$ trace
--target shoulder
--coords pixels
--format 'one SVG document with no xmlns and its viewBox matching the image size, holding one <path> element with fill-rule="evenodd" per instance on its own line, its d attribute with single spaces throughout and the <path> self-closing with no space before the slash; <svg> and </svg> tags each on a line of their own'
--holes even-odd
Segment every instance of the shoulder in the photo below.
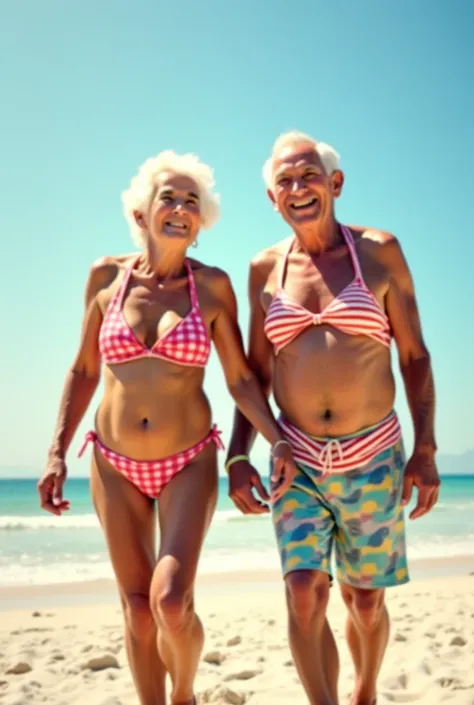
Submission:
<svg viewBox="0 0 474 705">
<path fill-rule="evenodd" d="M 360 226 L 349 226 L 353 234 L 357 246 L 363 251 L 370 255 L 381 263 L 389 268 L 394 265 L 396 266 L 404 260 L 404 255 L 402 247 L 396 235 L 388 231 Z"/>
<path fill-rule="evenodd" d="M 377 263 L 385 271 L 388 282 L 397 289 L 401 289 L 411 291 L 414 285 L 411 271 L 400 243 L 398 239 L 393 233 L 376 229 L 364 228 L 355 227 L 351 228 L 356 236 L 359 234 L 359 241 L 356 245 L 362 249 L 360 251 L 367 255 L 372 261 Z"/>
<path fill-rule="evenodd" d="M 251 269 L 260 270 L 271 269 L 285 256 L 290 246 L 293 236 L 289 236 L 283 240 L 261 251 L 252 257 L 250 264 Z"/>
<path fill-rule="evenodd" d="M 193 272 L 196 284 L 210 293 L 215 297 L 220 298 L 231 295 L 233 291 L 232 283 L 229 274 L 220 267 L 208 265 L 195 259 L 188 259 Z"/>
<path fill-rule="evenodd" d="M 102 290 L 106 289 L 116 280 L 118 276 L 133 260 L 137 255 L 135 252 L 130 254 L 111 256 L 104 256 L 99 258 L 93 262 L 89 269 L 86 287 L 86 301 L 89 302 L 99 294 Z"/>
<path fill-rule="evenodd" d="M 265 286 L 270 276 L 276 267 L 280 266 L 289 249 L 293 236 L 289 236 L 283 240 L 259 252 L 250 261 L 249 277 L 251 286 Z"/>
<path fill-rule="evenodd" d="M 197 282 L 208 285 L 210 287 L 222 285 L 227 282 L 230 282 L 230 277 L 224 270 L 216 266 L 212 266 L 195 259 L 187 259 L 190 265 Z"/>
</svg>

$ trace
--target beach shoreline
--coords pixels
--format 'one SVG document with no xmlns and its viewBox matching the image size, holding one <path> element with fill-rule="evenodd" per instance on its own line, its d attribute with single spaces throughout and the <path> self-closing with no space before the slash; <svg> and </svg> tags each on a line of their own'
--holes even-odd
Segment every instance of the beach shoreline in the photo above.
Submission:
<svg viewBox="0 0 474 705">
<path fill-rule="evenodd" d="M 9 610 L 42 608 L 46 607 L 100 604 L 109 604 L 118 600 L 116 585 L 114 579 L 98 579 L 72 582 L 31 585 L 21 585 L 0 587 L 0 613 Z M 197 593 L 207 596 L 223 594 L 230 595 L 248 591 L 283 590 L 283 583 L 280 573 L 275 570 L 241 570 L 233 572 L 198 573 L 196 584 Z M 410 576 L 410 583 L 431 579 L 465 577 L 474 574 L 474 555 L 439 558 L 414 559 L 409 562 Z"/>
</svg>

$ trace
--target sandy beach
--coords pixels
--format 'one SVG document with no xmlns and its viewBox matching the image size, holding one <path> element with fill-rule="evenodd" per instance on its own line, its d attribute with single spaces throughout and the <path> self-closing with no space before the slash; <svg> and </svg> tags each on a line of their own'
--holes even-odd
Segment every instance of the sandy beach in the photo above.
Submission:
<svg viewBox="0 0 474 705">
<path fill-rule="evenodd" d="M 81 604 L 67 592 L 58 593 L 55 607 L 45 606 L 33 610 L 34 593 L 28 594 L 28 607 L 0 610 L 0 702 L 10 705 L 45 703 L 51 705 L 136 705 L 137 701 L 124 652 L 121 615 L 115 593 L 101 586 L 94 605 L 92 591 L 86 594 Z M 197 592 L 197 608 L 206 628 L 206 642 L 199 671 L 196 690 L 199 703 L 216 703 L 264 705 L 282 705 L 307 702 L 298 679 L 286 641 L 286 621 L 282 585 L 276 574 L 250 581 L 238 575 L 201 579 Z M 378 705 L 401 703 L 474 705 L 474 575 L 416 580 L 388 593 L 388 603 L 392 619 L 392 629 L 389 647 L 379 682 Z M 330 617 L 340 648 L 341 663 L 340 704 L 347 703 L 351 691 L 352 673 L 348 652 L 342 638 L 344 631 L 344 609 L 336 587 L 331 594 Z M 54 589 L 38 591 L 38 605 L 44 604 L 44 595 L 50 595 L 49 605 L 54 604 Z M 3 593 L 0 606 L 8 604 Z M 85 591 L 85 585 L 74 590 Z M 10 599 L 16 598 L 12 589 Z"/>
</svg>

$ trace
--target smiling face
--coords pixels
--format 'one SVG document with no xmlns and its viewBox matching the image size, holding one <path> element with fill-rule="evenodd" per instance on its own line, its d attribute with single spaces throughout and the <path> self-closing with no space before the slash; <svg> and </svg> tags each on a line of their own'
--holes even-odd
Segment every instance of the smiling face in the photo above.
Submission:
<svg viewBox="0 0 474 705">
<path fill-rule="evenodd" d="M 192 244 L 196 238 L 200 228 L 201 215 L 198 188 L 195 182 L 187 176 L 164 171 L 159 177 L 156 191 L 150 207 L 147 219 L 148 229 L 143 214 L 136 212 L 135 217 L 140 226 L 148 231 L 152 238 L 159 240 L 166 239 L 170 244 L 173 242 L 188 246 Z"/>
<path fill-rule="evenodd" d="M 314 145 L 302 143 L 286 147 L 275 157 L 273 163 L 273 188 L 267 192 L 269 196 L 282 216 L 293 228 L 333 217 L 334 207 L 333 202 L 341 193 L 343 181 L 342 172 L 338 170 L 328 175 Z"/>
</svg>

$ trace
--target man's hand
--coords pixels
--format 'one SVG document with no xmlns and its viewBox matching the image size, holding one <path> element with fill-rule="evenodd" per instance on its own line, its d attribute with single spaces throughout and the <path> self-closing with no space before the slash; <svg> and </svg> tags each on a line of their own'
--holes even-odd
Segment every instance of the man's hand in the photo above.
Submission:
<svg viewBox="0 0 474 705">
<path fill-rule="evenodd" d="M 297 471 L 290 444 L 286 441 L 282 441 L 277 444 L 273 453 L 273 469 L 271 477 L 272 485 L 272 501 L 276 501 L 282 497 L 291 486 Z"/>
<path fill-rule="evenodd" d="M 413 487 L 418 488 L 418 500 L 416 506 L 409 515 L 409 519 L 415 519 L 420 517 L 429 512 L 438 501 L 439 489 L 441 483 L 435 461 L 434 456 L 430 454 L 418 453 L 415 451 L 405 467 L 402 500 L 403 507 L 409 504 L 412 496 Z"/>
<path fill-rule="evenodd" d="M 263 484 L 260 476 L 258 472 L 249 462 L 242 460 L 234 463 L 229 470 L 229 496 L 240 511 L 245 514 L 261 514 L 269 512 L 269 507 L 267 503 L 270 499 L 269 495 Z M 253 490 L 255 490 L 263 502 L 255 497 Z"/>
</svg>

